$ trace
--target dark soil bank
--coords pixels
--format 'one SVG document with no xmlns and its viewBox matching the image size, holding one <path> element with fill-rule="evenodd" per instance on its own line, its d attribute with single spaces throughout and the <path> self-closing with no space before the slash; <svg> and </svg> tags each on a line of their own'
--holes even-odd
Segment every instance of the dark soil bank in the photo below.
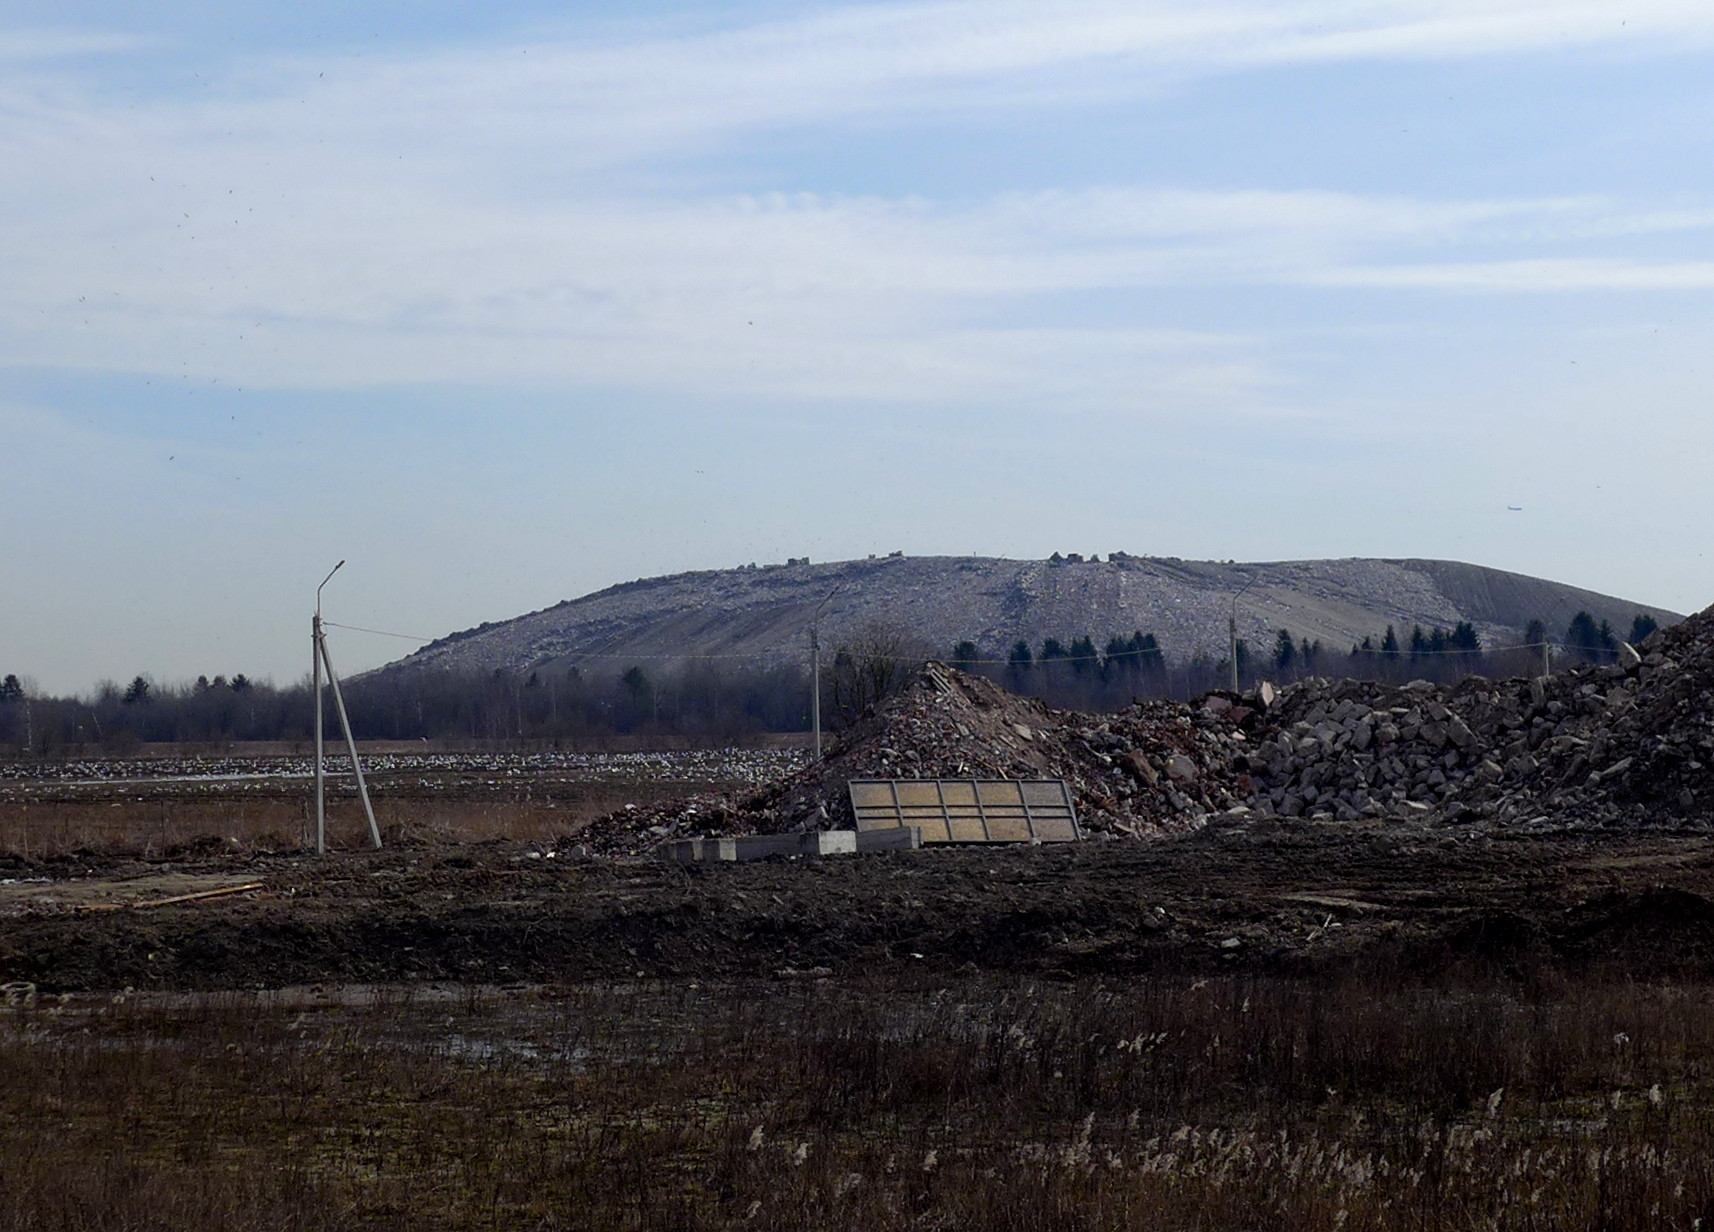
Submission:
<svg viewBox="0 0 1714 1232">
<path fill-rule="evenodd" d="M 1530 977 L 1595 973 L 1642 978 L 1714 975 L 1714 838 L 1704 834 L 1522 834 L 1279 821 L 1210 829 L 1183 838 L 1030 848 L 945 850 L 787 862 L 686 867 L 644 862 L 577 861 L 515 844 L 430 846 L 328 856 L 215 857 L 168 866 L 69 860 L 0 868 L 0 878 L 82 886 L 98 898 L 150 900 L 149 883 L 165 874 L 224 874 L 264 884 L 262 890 L 135 910 L 23 905 L 0 912 L 0 981 L 30 981 L 41 991 L 254 988 L 331 981 L 452 980 L 489 983 L 599 979 L 981 970 L 1073 975 L 1257 971 L 1316 974 L 1379 968 L 1426 975 L 1466 969 Z"/>
</svg>

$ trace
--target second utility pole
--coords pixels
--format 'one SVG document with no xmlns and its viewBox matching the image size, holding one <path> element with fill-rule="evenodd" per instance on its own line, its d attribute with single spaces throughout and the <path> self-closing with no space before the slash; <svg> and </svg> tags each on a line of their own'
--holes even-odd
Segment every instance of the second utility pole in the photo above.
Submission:
<svg viewBox="0 0 1714 1232">
<path fill-rule="evenodd" d="M 1236 627 L 1236 601 L 1258 580 L 1253 578 L 1232 597 L 1229 615 L 1229 651 L 1230 673 L 1230 690 L 1234 693 L 1240 692 L 1240 679 L 1238 655 L 1238 641 Z"/>
</svg>

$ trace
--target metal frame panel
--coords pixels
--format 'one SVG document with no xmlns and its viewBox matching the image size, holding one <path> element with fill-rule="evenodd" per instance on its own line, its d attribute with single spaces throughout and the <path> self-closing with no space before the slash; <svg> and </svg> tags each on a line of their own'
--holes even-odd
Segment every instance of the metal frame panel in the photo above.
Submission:
<svg viewBox="0 0 1714 1232">
<path fill-rule="evenodd" d="M 1082 838 L 1070 790 L 1065 780 L 949 779 L 852 779 L 847 787 L 859 832 L 911 826 L 921 828 L 923 844 L 1075 841 Z"/>
</svg>

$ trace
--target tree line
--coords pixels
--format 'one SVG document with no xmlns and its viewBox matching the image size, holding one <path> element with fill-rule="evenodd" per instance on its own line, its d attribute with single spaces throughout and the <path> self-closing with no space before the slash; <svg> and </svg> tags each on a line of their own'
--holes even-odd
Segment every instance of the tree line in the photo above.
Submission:
<svg viewBox="0 0 1714 1232">
<path fill-rule="evenodd" d="M 1099 651 L 1094 637 L 1046 638 L 1038 649 L 1023 640 L 1015 643 L 1002 663 L 984 655 L 973 641 L 962 640 L 951 650 L 951 664 L 989 678 L 1013 692 L 1036 697 L 1062 707 L 1098 710 L 1119 708 L 1138 698 L 1173 697 L 1187 699 L 1231 685 L 1231 653 L 1216 655 L 1200 649 L 1179 666 L 1169 667 L 1158 636 L 1137 631 L 1128 637 L 1112 636 Z M 1420 678 L 1448 684 L 1469 675 L 1505 677 L 1539 674 L 1543 645 L 1551 641 L 1544 621 L 1533 619 L 1518 645 L 1486 647 L 1471 622 L 1457 622 L 1450 628 L 1414 625 L 1402 636 L 1394 624 L 1352 645 L 1347 655 L 1281 627 L 1264 647 L 1254 649 L 1247 638 L 1236 641 L 1239 688 L 1248 689 L 1263 679 L 1283 684 L 1318 675 L 1400 682 Z M 1609 623 L 1581 610 L 1571 620 L 1561 640 L 1552 646 L 1554 664 L 1616 661 L 1621 639 Z M 1636 614 L 1624 641 L 1637 645 L 1659 626 L 1651 616 Z"/>
<path fill-rule="evenodd" d="M 810 677 L 806 667 L 788 664 L 737 667 L 692 662 L 588 672 L 574 666 L 518 672 L 415 671 L 380 674 L 343 681 L 344 698 L 355 736 L 361 740 L 450 740 L 524 742 L 546 746 L 595 748 L 628 740 L 731 743 L 761 732 L 805 730 L 809 725 Z M 87 696 L 44 696 L 13 675 L 0 679 L 0 748 L 14 754 L 69 755 L 83 749 L 125 754 L 145 743 L 305 742 L 313 738 L 313 700 L 307 679 L 284 687 L 240 675 L 200 677 L 192 684 L 164 684 L 140 674 L 125 685 L 105 681 Z M 338 738 L 331 701 L 324 717 L 330 738 Z"/>
<path fill-rule="evenodd" d="M 623 739 L 726 744 L 765 732 L 805 732 L 811 724 L 811 676 L 806 664 L 786 663 L 740 665 L 692 660 L 661 664 L 631 664 L 606 672 L 570 665 L 516 672 L 408 671 L 357 677 L 344 685 L 353 731 L 362 740 L 462 740 L 595 748 Z M 124 685 L 105 681 L 89 696 L 43 696 L 12 673 L 0 680 L 0 750 L 47 755 L 92 749 L 123 753 L 147 742 L 308 741 L 314 726 L 309 681 L 282 687 L 242 675 L 200 676 L 190 684 L 166 685 L 140 674 Z M 1098 643 L 1091 635 L 1015 642 L 1003 658 L 985 655 L 973 640 L 960 640 L 947 657 L 953 666 L 1062 708 L 1113 711 L 1141 698 L 1191 698 L 1230 684 L 1231 661 L 1200 650 L 1178 666 L 1169 665 L 1159 637 L 1139 630 Z M 1403 637 L 1394 625 L 1353 645 L 1346 656 L 1282 627 L 1259 652 L 1241 638 L 1237 644 L 1240 687 L 1327 674 L 1399 682 L 1420 677 L 1447 683 L 1472 673 L 1502 678 L 1539 672 L 1542 644 L 1550 640 L 1544 622 L 1532 620 L 1516 646 L 1485 647 L 1468 621 L 1445 628 L 1413 626 Z M 822 724 L 836 731 L 903 684 L 936 650 L 899 629 L 872 623 L 836 644 L 821 667 Z M 1558 644 L 1558 661 L 1614 662 L 1621 640 L 1609 623 L 1580 610 Z M 1657 628 L 1653 618 L 1638 613 L 1624 641 L 1638 644 Z"/>
</svg>

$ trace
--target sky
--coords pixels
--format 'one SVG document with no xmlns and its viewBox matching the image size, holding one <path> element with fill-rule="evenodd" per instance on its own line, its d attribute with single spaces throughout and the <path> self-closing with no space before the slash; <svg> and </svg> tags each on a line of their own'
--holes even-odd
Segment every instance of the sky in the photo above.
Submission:
<svg viewBox="0 0 1714 1232">
<path fill-rule="evenodd" d="M 1228 560 L 1423 555 L 1518 570 L 1685 612 L 1714 603 L 1707 539 L 1714 507 L 1714 6 L 1703 0 L 942 0 L 889 3 L 451 3 L 446 0 L 157 1 L 0 0 L 0 666 L 56 693 L 146 674 L 164 683 L 235 671 L 288 683 L 308 674 L 308 622 L 322 576 L 328 620 L 428 639 L 647 575 L 811 556 L 1111 552 Z M 408 653 L 412 642 L 341 628 L 331 646 L 343 674 Z"/>
</svg>

